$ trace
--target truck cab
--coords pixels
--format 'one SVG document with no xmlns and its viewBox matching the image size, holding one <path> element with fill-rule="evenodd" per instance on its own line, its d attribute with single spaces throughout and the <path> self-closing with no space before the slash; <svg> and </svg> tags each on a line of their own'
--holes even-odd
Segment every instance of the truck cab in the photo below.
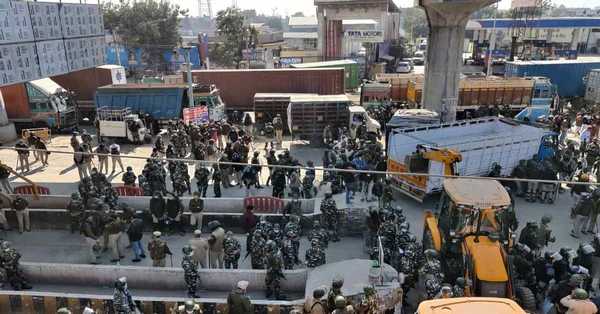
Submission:
<svg viewBox="0 0 600 314">
<path fill-rule="evenodd" d="M 213 121 L 222 121 L 225 117 L 225 105 L 220 96 L 220 92 L 218 88 L 213 84 L 209 85 L 204 85 L 194 84 L 193 88 L 194 104 L 196 107 L 201 106 L 206 106 L 208 110 L 209 115 L 209 119 Z"/>
<path fill-rule="evenodd" d="M 77 116 L 76 105 L 71 93 L 66 90 L 49 78 L 45 78 L 14 85 L 5 86 L 0 89 L 7 105 L 7 114 L 10 121 L 15 123 L 16 127 L 21 129 L 30 127 L 45 128 L 50 128 L 56 130 L 67 130 L 73 128 L 77 123 Z"/>
<path fill-rule="evenodd" d="M 364 122 L 366 125 L 368 132 L 372 132 L 378 134 L 380 133 L 381 127 L 380 123 L 375 120 L 368 115 L 364 107 L 360 106 L 348 106 L 349 114 L 349 129 L 351 133 L 352 138 L 356 138 L 356 132 L 359 126 Z"/>
<path fill-rule="evenodd" d="M 515 119 L 519 121 L 530 122 L 534 122 L 543 116 L 547 117 L 549 115 L 556 98 L 558 94 L 556 85 L 553 85 L 550 79 L 545 77 L 529 77 L 528 79 L 534 80 L 533 91 L 531 101 L 531 106 L 525 108 L 515 116 Z"/>
</svg>

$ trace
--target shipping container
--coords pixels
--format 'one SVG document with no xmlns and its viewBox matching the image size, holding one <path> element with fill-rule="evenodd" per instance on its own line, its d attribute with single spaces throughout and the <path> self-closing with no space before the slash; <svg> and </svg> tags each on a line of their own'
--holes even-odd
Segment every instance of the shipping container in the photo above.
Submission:
<svg viewBox="0 0 600 314">
<path fill-rule="evenodd" d="M 515 110 L 521 109 L 531 105 L 532 96 L 536 80 L 523 78 L 512 78 L 508 79 L 494 78 L 486 79 L 469 78 L 460 80 L 459 87 L 459 98 L 457 111 L 472 110 L 476 110 L 482 105 L 508 105 Z M 423 90 L 423 82 L 409 81 L 408 85 L 407 98 L 408 102 L 415 104 L 420 104 Z"/>
<path fill-rule="evenodd" d="M 384 82 L 370 81 L 362 84 L 361 89 L 360 101 L 361 105 L 371 102 L 375 102 L 390 101 L 391 99 L 392 85 L 388 82 Z"/>
<path fill-rule="evenodd" d="M 600 68 L 600 58 L 582 58 L 575 60 L 562 60 L 540 61 L 519 61 L 507 62 L 505 68 L 505 77 L 536 77 L 541 76 L 549 78 L 557 87 L 559 97 L 583 97 L 585 94 L 584 77 L 593 69 Z"/>
<path fill-rule="evenodd" d="M 325 95 L 344 94 L 344 69 L 268 69 L 266 70 L 202 70 L 192 71 L 193 81 L 201 85 L 214 84 L 221 90 L 221 98 L 227 104 L 227 111 L 252 111 L 254 107 L 254 96 L 258 93 L 307 93 Z M 182 78 L 187 81 L 186 74 L 182 73 Z"/>
<path fill-rule="evenodd" d="M 348 127 L 349 123 L 349 108 L 352 104 L 349 98 L 345 95 L 329 95 L 325 96 L 321 95 L 301 95 L 297 96 L 292 96 L 287 110 L 288 126 L 293 138 L 307 140 L 313 143 L 322 143 L 323 131 L 328 124 L 335 129 L 341 127 Z"/>
<path fill-rule="evenodd" d="M 600 69 L 594 69 L 589 72 L 586 78 L 586 89 L 585 100 L 594 104 L 600 104 Z"/>
<path fill-rule="evenodd" d="M 311 63 L 307 63 L 291 64 L 290 67 L 293 68 L 303 69 L 316 68 L 343 68 L 345 72 L 345 82 L 344 82 L 346 90 L 355 90 L 359 86 L 361 81 L 359 73 L 359 65 L 356 61 L 352 60 L 334 60 L 336 61 L 315 62 Z"/>
<path fill-rule="evenodd" d="M 126 84 L 124 85 L 109 85 L 98 88 L 95 97 L 96 108 L 106 107 L 112 109 L 121 109 L 130 108 L 132 112 L 151 114 L 154 119 L 161 120 L 181 119 L 184 107 L 188 106 L 187 95 L 187 85 L 179 84 L 172 85 L 164 84 Z"/>
</svg>

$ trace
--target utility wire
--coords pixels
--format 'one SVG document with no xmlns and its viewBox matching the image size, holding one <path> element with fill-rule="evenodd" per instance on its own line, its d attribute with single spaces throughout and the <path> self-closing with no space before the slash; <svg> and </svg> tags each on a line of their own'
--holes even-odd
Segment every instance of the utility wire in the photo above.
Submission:
<svg viewBox="0 0 600 314">
<path fill-rule="evenodd" d="M 318 167 L 292 166 L 275 164 L 271 165 L 267 164 L 260 164 L 258 165 L 247 163 L 199 160 L 182 158 L 158 158 L 138 156 L 117 155 L 121 158 L 162 161 L 182 162 L 200 164 L 212 166 L 217 165 L 246 166 L 250 166 L 287 169 L 302 170 L 317 170 L 331 172 L 339 172 L 361 174 L 368 174 L 383 175 L 428 177 L 441 178 L 471 179 L 476 180 L 489 180 L 513 182 L 531 182 L 557 184 L 599 186 L 600 183 L 590 182 L 584 182 L 557 180 L 525 179 L 518 178 L 496 177 L 467 176 L 453 175 L 447 175 L 423 173 L 387 171 L 365 170 L 330 168 Z M 20 151 L 41 152 L 45 152 L 70 155 L 75 155 L 75 152 L 36 149 L 30 148 L 26 149 L 10 147 L 0 147 L 0 150 Z M 76 153 L 85 156 L 89 156 L 114 157 L 110 154 L 103 154 L 84 152 Z"/>
</svg>

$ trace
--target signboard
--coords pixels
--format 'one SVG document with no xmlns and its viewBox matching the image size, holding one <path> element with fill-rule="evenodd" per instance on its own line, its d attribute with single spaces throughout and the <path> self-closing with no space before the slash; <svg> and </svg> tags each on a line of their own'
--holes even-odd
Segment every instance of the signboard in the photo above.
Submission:
<svg viewBox="0 0 600 314">
<path fill-rule="evenodd" d="M 344 37 L 347 38 L 358 41 L 363 42 L 380 43 L 384 41 L 383 31 L 377 30 L 348 30 L 344 32 Z"/>
<path fill-rule="evenodd" d="M 511 0 L 511 8 L 525 8 L 536 7 L 537 3 L 537 1 L 535 0 Z"/>
<path fill-rule="evenodd" d="M 118 68 L 115 68 L 111 69 L 112 84 L 115 85 L 122 85 L 127 84 L 125 69 L 122 67 Z"/>
<path fill-rule="evenodd" d="M 7 43 L 12 43 L 32 41 L 34 40 L 29 14 L 28 6 L 27 2 L 8 2 L 7 0 L 6 5 L 0 4 L 0 25 L 0 44 Z M 0 3 L 4 2 L 0 0 Z"/>
<path fill-rule="evenodd" d="M 188 124 L 196 124 L 196 125 L 204 123 L 209 121 L 209 115 L 207 106 L 199 106 L 201 107 L 187 108 L 183 109 L 183 117 L 184 123 Z"/>
<path fill-rule="evenodd" d="M 303 63 L 303 58 L 299 57 L 280 57 L 279 61 L 282 65 L 286 65 L 297 64 Z"/>
<path fill-rule="evenodd" d="M 43 40 L 58 39 L 62 38 L 62 34 L 59 13 L 59 3 L 29 2 L 27 2 L 29 6 L 29 11 L 31 23 L 35 40 Z"/>
<path fill-rule="evenodd" d="M 60 40 L 55 40 L 36 42 L 36 47 L 38 55 L 41 74 L 42 77 L 47 77 L 59 75 L 69 72 L 65 51 L 64 41 L 59 39 Z"/>
<path fill-rule="evenodd" d="M 103 64 L 104 60 L 105 46 L 104 36 L 99 37 L 90 37 L 70 39 L 64 39 L 69 71 L 74 71 L 94 67 Z"/>
<path fill-rule="evenodd" d="M 19 43 L 13 44 L 0 45 L 0 85 L 6 85 L 38 79 L 40 78 L 40 69 L 37 60 L 37 55 L 35 49 L 35 43 Z"/>
<path fill-rule="evenodd" d="M 98 6 L 97 5 L 79 4 L 62 4 L 60 8 L 60 13 L 62 30 L 64 38 L 70 38 L 88 36 L 98 36 L 104 34 L 103 18 Z"/>
</svg>

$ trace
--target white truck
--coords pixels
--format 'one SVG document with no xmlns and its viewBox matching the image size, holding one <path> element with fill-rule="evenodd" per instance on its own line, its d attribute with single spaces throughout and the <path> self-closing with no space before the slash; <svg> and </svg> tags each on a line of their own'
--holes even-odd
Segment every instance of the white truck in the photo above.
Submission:
<svg viewBox="0 0 600 314">
<path fill-rule="evenodd" d="M 99 130 L 99 136 L 105 138 L 124 139 L 132 143 L 141 143 L 144 141 L 148 142 L 151 138 L 149 133 L 143 122 L 137 114 L 132 114 L 130 108 L 122 109 L 99 108 L 97 111 L 97 115 Z"/>
<path fill-rule="evenodd" d="M 495 117 L 484 118 L 413 128 L 392 130 L 389 136 L 389 142 L 387 147 L 388 159 L 388 172 L 426 173 L 432 175 L 448 175 L 449 163 L 454 162 L 451 173 L 463 176 L 487 176 L 495 163 L 502 167 L 501 176 L 509 176 L 521 159 L 529 159 L 540 152 L 542 148 L 547 149 L 547 144 L 553 134 L 543 129 L 527 125 L 518 124 L 511 120 Z M 419 201 L 423 201 L 427 195 L 441 191 L 443 178 L 439 177 L 403 175 L 390 175 L 393 187 L 405 194 Z M 436 150 L 426 154 L 421 151 L 417 153 L 417 148 L 430 147 Z M 414 158 L 415 155 L 426 156 L 426 158 Z M 457 155 L 455 159 L 448 158 L 451 154 Z"/>
</svg>

